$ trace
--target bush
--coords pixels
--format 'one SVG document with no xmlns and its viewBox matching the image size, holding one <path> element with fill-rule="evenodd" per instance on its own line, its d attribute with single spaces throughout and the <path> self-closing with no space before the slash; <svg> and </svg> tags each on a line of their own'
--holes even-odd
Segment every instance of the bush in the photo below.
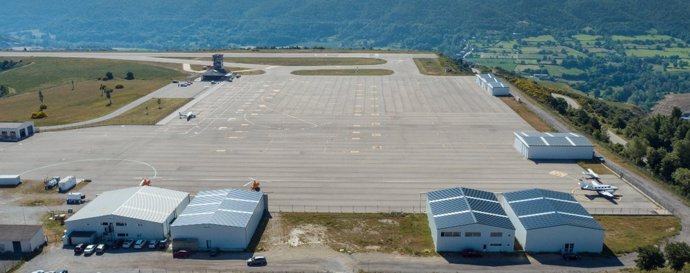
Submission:
<svg viewBox="0 0 690 273">
<path fill-rule="evenodd" d="M 46 110 L 48 108 L 46 104 L 41 104 L 39 108 L 40 111 Z"/>
<path fill-rule="evenodd" d="M 33 112 L 31 115 L 31 119 L 42 119 L 47 117 L 47 115 L 46 113 L 42 111 L 37 111 L 39 112 Z"/>
<path fill-rule="evenodd" d="M 122 89 L 125 87 L 121 84 L 117 84 L 115 87 L 115 89 Z"/>
<path fill-rule="evenodd" d="M 134 75 L 133 72 L 129 71 L 131 72 L 127 72 L 126 75 L 125 79 L 128 80 L 132 80 L 134 79 Z"/>
</svg>

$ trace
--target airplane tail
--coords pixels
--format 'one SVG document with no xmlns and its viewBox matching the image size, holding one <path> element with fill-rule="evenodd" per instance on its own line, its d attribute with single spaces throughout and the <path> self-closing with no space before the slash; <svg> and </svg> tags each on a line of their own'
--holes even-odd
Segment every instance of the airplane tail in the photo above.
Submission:
<svg viewBox="0 0 690 273">
<path fill-rule="evenodd" d="M 578 183 L 581 189 L 584 190 L 588 189 L 589 185 L 590 184 L 588 184 L 581 179 L 579 179 Z"/>
</svg>

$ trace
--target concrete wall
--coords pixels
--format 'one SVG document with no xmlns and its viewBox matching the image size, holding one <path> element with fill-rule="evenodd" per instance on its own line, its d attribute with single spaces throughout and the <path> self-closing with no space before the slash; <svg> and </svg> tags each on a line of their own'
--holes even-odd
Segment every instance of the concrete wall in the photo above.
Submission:
<svg viewBox="0 0 690 273">
<path fill-rule="evenodd" d="M 432 233 L 436 233 L 437 239 L 435 242 L 437 252 L 459 252 L 465 249 L 473 249 L 478 251 L 491 252 L 513 252 L 514 248 L 513 244 L 514 240 L 514 231 L 502 228 L 495 227 L 476 224 L 443 229 L 432 231 Z M 460 237 L 442 237 L 440 232 L 460 232 Z M 476 237 L 466 237 L 466 232 L 480 232 L 482 236 Z M 491 237 L 491 232 L 502 232 L 502 237 Z"/>
</svg>

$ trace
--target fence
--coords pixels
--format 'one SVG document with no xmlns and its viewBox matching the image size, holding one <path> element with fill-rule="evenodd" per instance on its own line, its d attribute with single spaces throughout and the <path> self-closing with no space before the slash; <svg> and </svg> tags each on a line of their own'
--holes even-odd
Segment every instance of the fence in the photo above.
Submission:
<svg viewBox="0 0 690 273">
<path fill-rule="evenodd" d="M 406 207 L 396 206 L 374 205 L 352 206 L 343 205 L 341 206 L 330 206 L 332 205 L 322 206 L 296 205 L 270 205 L 269 211 L 274 212 L 298 212 L 302 213 L 306 212 L 335 213 L 426 213 L 426 208 L 424 205 L 418 206 L 410 206 Z"/>
</svg>

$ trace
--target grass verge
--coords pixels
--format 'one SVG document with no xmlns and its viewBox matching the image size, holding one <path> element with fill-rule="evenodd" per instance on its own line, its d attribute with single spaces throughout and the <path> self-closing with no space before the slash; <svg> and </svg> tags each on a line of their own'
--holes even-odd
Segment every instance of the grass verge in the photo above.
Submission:
<svg viewBox="0 0 690 273">
<path fill-rule="evenodd" d="M 347 251 L 358 252 L 372 251 L 417 256 L 435 256 L 433 242 L 431 238 L 426 215 L 422 214 L 378 213 L 348 213 L 344 214 L 332 213 L 281 213 L 282 228 L 287 231 L 309 225 L 322 227 L 326 228 L 324 243 L 336 251 L 343 249 Z"/>
<path fill-rule="evenodd" d="M 524 120 L 529 124 L 536 130 L 540 132 L 552 132 L 556 130 L 521 103 L 516 101 L 514 97 L 510 96 L 511 97 L 501 97 L 501 100 Z"/>
<path fill-rule="evenodd" d="M 178 109 L 185 104 L 192 100 L 191 98 L 164 98 L 156 99 L 154 98 L 126 112 L 121 115 L 111 119 L 94 124 L 92 126 L 123 125 L 153 125 Z M 160 99 L 160 105 L 157 103 Z"/>
<path fill-rule="evenodd" d="M 43 206 L 54 206 L 61 205 L 65 203 L 65 200 L 60 198 L 55 197 L 43 196 L 34 196 L 36 197 L 32 197 L 24 199 L 20 202 L 21 207 L 22 206 L 32 207 Z"/>
<path fill-rule="evenodd" d="M 236 63 L 268 65 L 287 66 L 326 66 L 349 65 L 372 65 L 385 64 L 386 60 L 378 58 L 337 57 L 258 57 L 234 57 L 224 56 L 224 62 Z M 182 57 L 176 59 L 188 59 L 206 61 L 210 61 L 213 59 L 208 57 L 196 58 L 190 58 Z"/>
<path fill-rule="evenodd" d="M 64 226 L 62 222 L 57 220 L 49 219 L 55 214 L 61 214 L 65 212 L 59 212 L 55 211 L 53 212 L 49 212 L 44 214 L 41 218 L 42 225 L 44 229 L 45 234 L 48 239 L 48 243 L 56 243 L 60 242 L 62 236 L 64 231 Z"/>
<path fill-rule="evenodd" d="M 437 58 L 415 58 L 413 59 L 417 67 L 421 74 L 425 75 L 438 76 L 449 76 L 468 75 L 472 74 L 460 70 L 450 59 L 443 57 Z"/>
<path fill-rule="evenodd" d="M 679 219 L 673 216 L 594 216 L 597 221 L 605 228 L 605 244 L 613 253 L 618 254 L 628 253 L 636 251 L 641 246 L 658 244 L 666 239 L 679 233 L 681 227 Z"/>
<path fill-rule="evenodd" d="M 395 72 L 387 69 L 322 69 L 318 70 L 297 70 L 290 73 L 294 75 L 311 76 L 380 76 L 391 75 Z"/>
<path fill-rule="evenodd" d="M 577 164 L 584 169 L 591 169 L 596 173 L 600 175 L 603 174 L 615 174 L 612 172 L 606 167 L 604 165 L 597 161 L 591 160 L 593 161 L 578 161 Z"/>
</svg>

